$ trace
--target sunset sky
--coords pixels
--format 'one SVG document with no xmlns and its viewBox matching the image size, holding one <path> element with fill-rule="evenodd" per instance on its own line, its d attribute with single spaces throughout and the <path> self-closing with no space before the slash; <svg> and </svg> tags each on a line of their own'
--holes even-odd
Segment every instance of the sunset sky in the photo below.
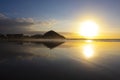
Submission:
<svg viewBox="0 0 120 80">
<path fill-rule="evenodd" d="M 43 31 L 54 30 L 58 32 L 62 32 L 79 33 L 80 29 L 80 23 L 81 23 L 88 20 L 93 21 L 99 26 L 99 32 L 96 38 L 120 38 L 120 0 L 0 0 L 0 32 L 3 33 L 17 33 L 36 32 Z"/>
</svg>

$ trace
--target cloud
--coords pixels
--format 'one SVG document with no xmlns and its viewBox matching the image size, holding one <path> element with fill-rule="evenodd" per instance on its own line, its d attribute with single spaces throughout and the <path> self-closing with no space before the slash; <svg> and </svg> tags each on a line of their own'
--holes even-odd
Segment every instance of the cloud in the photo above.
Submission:
<svg viewBox="0 0 120 80">
<path fill-rule="evenodd" d="M 31 18 L 10 18 L 6 16 L 5 15 L 0 13 L 0 32 L 8 33 L 7 32 L 9 33 L 14 32 L 21 32 L 26 31 L 26 30 L 29 26 L 34 25 L 34 20 Z"/>
<path fill-rule="evenodd" d="M 35 30 L 34 28 L 39 27 L 39 29 L 43 29 L 41 28 L 45 27 L 48 28 L 46 27 L 51 27 L 57 23 L 57 21 L 53 19 L 52 20 L 40 21 L 35 21 L 34 19 L 30 18 L 11 18 L 5 15 L 0 13 L 0 32 L 5 33 L 12 33 L 23 32 L 27 32 L 32 29 Z"/>
<path fill-rule="evenodd" d="M 4 19 L 8 18 L 8 17 L 0 13 L 0 19 Z"/>
<path fill-rule="evenodd" d="M 36 21 L 34 25 L 32 26 L 31 26 L 30 30 L 33 31 L 44 31 L 48 30 L 53 27 L 57 24 L 58 24 L 58 21 L 54 19 L 48 19 L 50 20 L 40 21 Z"/>
<path fill-rule="evenodd" d="M 52 19 L 45 21 L 41 21 L 37 22 L 37 25 L 44 27 L 51 27 L 58 23 L 58 21 L 53 19 Z"/>
</svg>

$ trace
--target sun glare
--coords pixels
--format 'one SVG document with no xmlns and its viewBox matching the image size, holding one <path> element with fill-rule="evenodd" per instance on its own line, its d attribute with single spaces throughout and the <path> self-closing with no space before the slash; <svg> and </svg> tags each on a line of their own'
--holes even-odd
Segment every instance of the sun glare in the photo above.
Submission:
<svg viewBox="0 0 120 80">
<path fill-rule="evenodd" d="M 86 22 L 82 22 L 80 25 L 80 32 L 79 30 L 80 35 L 81 35 L 88 38 L 89 37 L 93 37 L 98 35 L 98 25 L 93 21 L 84 21 Z"/>
</svg>

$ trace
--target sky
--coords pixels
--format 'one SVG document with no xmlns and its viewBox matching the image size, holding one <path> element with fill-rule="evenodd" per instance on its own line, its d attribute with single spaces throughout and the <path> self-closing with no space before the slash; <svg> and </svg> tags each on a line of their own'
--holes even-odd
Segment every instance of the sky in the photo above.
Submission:
<svg viewBox="0 0 120 80">
<path fill-rule="evenodd" d="M 77 33 L 79 28 L 79 24 L 83 21 L 88 20 L 92 20 L 96 22 L 99 26 L 100 28 L 100 32 L 101 36 L 105 36 L 105 35 L 109 36 L 111 35 L 115 37 L 119 37 L 120 32 L 120 0 L 0 0 L 0 32 L 3 33 L 17 33 L 34 32 L 45 31 L 54 30 L 58 32 L 64 32 Z"/>
</svg>

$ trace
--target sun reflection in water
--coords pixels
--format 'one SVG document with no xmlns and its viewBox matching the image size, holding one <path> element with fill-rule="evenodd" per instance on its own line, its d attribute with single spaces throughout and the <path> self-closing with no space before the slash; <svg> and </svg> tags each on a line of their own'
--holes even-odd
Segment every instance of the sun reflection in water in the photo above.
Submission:
<svg viewBox="0 0 120 80">
<path fill-rule="evenodd" d="M 90 43 L 94 41 L 91 40 L 86 40 L 86 42 Z"/>
<path fill-rule="evenodd" d="M 90 58 L 94 56 L 94 52 L 92 44 L 87 44 L 83 46 L 83 53 L 86 58 Z"/>
</svg>

